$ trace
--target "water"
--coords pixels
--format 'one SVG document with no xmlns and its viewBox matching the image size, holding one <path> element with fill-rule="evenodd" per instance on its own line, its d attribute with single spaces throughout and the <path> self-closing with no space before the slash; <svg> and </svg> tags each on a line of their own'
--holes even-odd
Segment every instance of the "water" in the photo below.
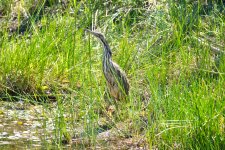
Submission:
<svg viewBox="0 0 225 150">
<path fill-rule="evenodd" d="M 93 138 L 88 136 L 82 124 L 75 126 L 70 133 L 74 133 L 70 143 L 57 145 L 54 138 L 58 136 L 55 135 L 54 116 L 52 115 L 56 114 L 54 103 L 51 109 L 44 108 L 42 105 L 34 105 L 21 102 L 14 102 L 0 101 L 0 149 L 6 150 L 17 149 L 58 149 L 59 147 L 62 149 L 82 149 L 86 148 L 95 149 L 127 149 L 131 148 L 136 149 L 142 149 L 144 143 L 144 137 L 135 138 L 133 137 L 127 137 L 121 136 L 123 132 L 129 123 L 121 122 L 115 125 L 118 127 L 108 128 L 102 128 L 106 125 L 100 125 L 103 127 L 96 127 L 96 137 Z M 106 120 L 101 118 L 98 122 L 101 120 Z"/>
<path fill-rule="evenodd" d="M 46 119 L 42 114 L 43 112 L 43 108 L 40 104 L 35 106 L 30 104 L 25 105 L 20 102 L 12 102 L 0 101 L 0 149 L 20 149 L 24 148 L 31 149 L 38 149 L 42 147 L 47 144 L 51 143 L 53 129 L 53 122 L 51 118 Z"/>
</svg>

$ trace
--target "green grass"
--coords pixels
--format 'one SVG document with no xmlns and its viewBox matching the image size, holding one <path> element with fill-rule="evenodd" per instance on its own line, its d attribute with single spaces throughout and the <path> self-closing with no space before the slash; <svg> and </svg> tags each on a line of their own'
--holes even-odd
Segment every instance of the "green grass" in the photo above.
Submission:
<svg viewBox="0 0 225 150">
<path fill-rule="evenodd" d="M 218 2 L 212 2 L 212 8 L 205 8 L 204 4 L 190 3 L 162 2 L 148 10 L 138 2 L 131 2 L 126 5 L 119 2 L 104 4 L 109 6 L 107 16 L 105 7 L 98 1 L 92 5 L 85 1 L 71 1 L 69 4 L 75 13 L 70 14 L 70 8 L 66 9 L 64 15 L 59 14 L 44 13 L 39 22 L 43 25 L 40 30 L 32 15 L 30 29 L 22 35 L 15 34 L 9 35 L 5 27 L 0 31 L 2 36 L 0 43 L 0 91 L 2 99 L 11 100 L 23 99 L 32 103 L 40 103 L 45 106 L 47 114 L 54 118 L 54 141 L 59 147 L 63 146 L 61 141 L 66 138 L 70 139 L 76 132 L 77 126 L 82 125 L 85 131 L 83 136 L 88 138 L 88 144 L 83 143 L 83 147 L 94 147 L 98 145 L 97 136 L 98 120 L 107 116 L 107 101 L 104 95 L 106 86 L 104 77 L 102 73 L 102 44 L 83 30 L 92 26 L 96 26 L 106 35 L 113 52 L 113 60 L 119 64 L 127 73 L 131 87 L 129 99 L 127 102 L 119 102 L 119 109 L 111 119 L 111 126 L 115 128 L 115 124 L 123 122 L 126 126 L 122 134 L 130 134 L 133 138 L 142 137 L 149 148 L 170 149 L 223 149 L 225 145 L 225 123 L 224 119 L 225 115 L 225 59 L 224 55 L 225 29 L 224 5 Z M 56 112 L 49 109 L 51 102 L 50 95 L 57 101 Z M 219 48 L 221 53 L 215 54 L 212 50 L 212 46 Z M 197 41 L 202 38 L 206 43 Z M 98 24 L 90 24 L 96 20 Z M 7 4 L 0 2 L 2 6 Z"/>
</svg>

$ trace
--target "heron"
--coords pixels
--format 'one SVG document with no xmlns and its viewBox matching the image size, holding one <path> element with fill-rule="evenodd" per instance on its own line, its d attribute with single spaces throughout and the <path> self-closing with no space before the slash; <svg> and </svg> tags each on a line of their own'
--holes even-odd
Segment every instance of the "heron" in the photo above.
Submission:
<svg viewBox="0 0 225 150">
<path fill-rule="evenodd" d="M 117 100 L 121 100 L 126 99 L 126 98 L 129 94 L 129 90 L 130 86 L 127 78 L 125 72 L 121 69 L 119 65 L 112 60 L 112 52 L 106 39 L 103 34 L 98 32 L 92 31 L 88 29 L 85 29 L 85 31 L 89 32 L 100 40 L 103 46 L 103 51 L 102 66 L 102 70 L 106 80 L 107 85 L 109 92 L 110 95 Z"/>
</svg>

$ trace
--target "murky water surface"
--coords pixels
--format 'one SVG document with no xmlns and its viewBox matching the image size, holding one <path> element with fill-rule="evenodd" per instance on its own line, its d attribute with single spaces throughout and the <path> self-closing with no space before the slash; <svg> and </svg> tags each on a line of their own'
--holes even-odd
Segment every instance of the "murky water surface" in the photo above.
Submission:
<svg viewBox="0 0 225 150">
<path fill-rule="evenodd" d="M 43 111 L 43 107 L 40 105 L 24 105 L 23 102 L 12 102 L 0 101 L 0 149 L 19 149 L 23 148 L 34 149 L 38 149 L 46 145 L 47 144 L 51 143 L 51 138 L 52 138 L 51 134 L 53 131 L 53 121 L 51 118 L 45 119 L 48 117 L 44 117 Z"/>
<path fill-rule="evenodd" d="M 57 145 L 54 145 L 55 132 L 54 131 L 54 121 L 53 116 L 56 106 L 48 106 L 49 111 L 41 105 L 36 105 L 26 104 L 22 102 L 12 102 L 0 101 L 0 149 L 4 149 L 8 150 L 15 149 L 57 149 Z M 71 133 L 74 133 L 75 136 L 71 139 L 71 143 L 67 145 L 68 144 L 63 144 L 62 148 L 68 149 L 86 148 L 88 147 L 93 149 L 130 149 L 134 148 L 143 149 L 143 138 L 141 137 L 136 139 L 133 137 L 121 137 L 121 132 L 127 128 L 127 123 L 121 122 L 116 125 L 116 128 L 106 129 L 96 129 L 97 133 L 98 132 L 94 140 L 95 148 L 91 147 L 92 140 L 88 139 L 85 133 L 84 126 L 82 125 L 75 127 Z"/>
</svg>

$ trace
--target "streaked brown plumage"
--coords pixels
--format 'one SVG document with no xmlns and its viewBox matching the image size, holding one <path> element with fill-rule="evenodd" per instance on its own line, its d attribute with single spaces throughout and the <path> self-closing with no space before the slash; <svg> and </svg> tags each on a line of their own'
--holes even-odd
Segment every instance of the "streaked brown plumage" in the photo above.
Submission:
<svg viewBox="0 0 225 150">
<path fill-rule="evenodd" d="M 125 73 L 124 72 L 119 66 L 119 65 L 112 61 L 112 53 L 107 41 L 106 40 L 104 36 L 100 33 L 88 30 L 87 28 L 86 30 L 95 36 L 102 42 L 104 51 L 103 54 L 103 62 L 102 60 L 103 66 L 103 72 L 107 82 L 107 85 L 109 89 L 110 95 L 116 99 L 117 100 L 125 99 L 126 97 L 129 93 L 129 85 L 128 80 Z"/>
</svg>

